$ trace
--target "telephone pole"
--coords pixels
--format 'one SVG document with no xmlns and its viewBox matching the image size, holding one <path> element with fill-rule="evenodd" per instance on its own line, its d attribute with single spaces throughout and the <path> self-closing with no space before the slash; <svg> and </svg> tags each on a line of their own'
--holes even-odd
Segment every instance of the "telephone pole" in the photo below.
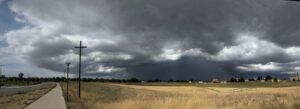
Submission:
<svg viewBox="0 0 300 109">
<path fill-rule="evenodd" d="M 79 48 L 79 71 L 78 82 L 79 80 L 78 85 L 78 96 L 80 99 L 81 89 L 81 56 L 82 52 L 81 54 L 83 48 L 88 48 L 86 46 L 82 46 L 82 41 L 80 41 L 80 45 L 74 48 Z"/>
<path fill-rule="evenodd" d="M 5 65 L 0 65 L 0 89 L 2 86 L 2 78 L 3 66 Z"/>
<path fill-rule="evenodd" d="M 67 78 L 67 101 L 69 101 L 69 96 L 68 92 L 69 86 L 69 67 L 71 63 L 69 62 L 66 63 L 67 69 L 66 68 Z"/>
<path fill-rule="evenodd" d="M 299 74 L 298 71 L 296 77 L 297 81 L 299 81 Z"/>
</svg>

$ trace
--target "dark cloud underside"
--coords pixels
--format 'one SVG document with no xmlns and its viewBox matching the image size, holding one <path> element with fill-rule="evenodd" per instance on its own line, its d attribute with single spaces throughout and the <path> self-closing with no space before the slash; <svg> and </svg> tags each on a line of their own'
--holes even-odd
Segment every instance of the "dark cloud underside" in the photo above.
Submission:
<svg viewBox="0 0 300 109">
<path fill-rule="evenodd" d="M 61 71 L 61 64 L 78 52 L 73 48 L 81 39 L 88 48 L 84 50 L 84 68 L 87 76 L 109 76 L 122 78 L 135 77 L 143 79 L 200 79 L 207 80 L 213 78 L 217 78 L 224 79 L 230 77 L 234 72 L 250 74 L 258 74 L 270 72 L 275 73 L 291 72 L 296 71 L 297 66 L 289 64 L 299 60 L 300 49 L 298 44 L 300 24 L 296 23 L 300 20 L 300 13 L 296 10 L 300 10 L 300 4 L 279 0 L 170 0 L 76 0 L 72 1 L 68 0 L 46 1 L 33 0 L 25 1 L 17 0 L 12 2 L 11 9 L 16 13 L 21 16 L 26 24 L 31 26 L 6 33 L 7 41 L 11 48 L 20 48 L 21 53 L 25 60 L 39 67 L 54 71 Z M 34 39 L 29 43 L 23 43 L 26 38 Z M 19 45 L 26 45 L 27 48 L 23 48 Z M 19 37 L 25 34 L 27 37 Z M 74 70 L 78 65 L 74 65 Z"/>
</svg>

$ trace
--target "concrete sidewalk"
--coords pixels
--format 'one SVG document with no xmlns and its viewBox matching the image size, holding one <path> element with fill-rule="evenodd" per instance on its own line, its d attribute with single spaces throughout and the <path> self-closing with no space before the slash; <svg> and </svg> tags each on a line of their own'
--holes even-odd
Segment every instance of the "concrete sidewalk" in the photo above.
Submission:
<svg viewBox="0 0 300 109">
<path fill-rule="evenodd" d="M 45 95 L 25 108 L 26 109 L 66 109 L 66 105 L 62 92 L 61 87 L 58 83 L 57 86 Z"/>
</svg>

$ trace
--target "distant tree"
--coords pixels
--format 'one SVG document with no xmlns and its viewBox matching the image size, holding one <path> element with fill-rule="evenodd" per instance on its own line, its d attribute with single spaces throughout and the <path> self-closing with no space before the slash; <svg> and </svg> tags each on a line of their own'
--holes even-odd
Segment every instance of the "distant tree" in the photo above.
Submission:
<svg viewBox="0 0 300 109">
<path fill-rule="evenodd" d="M 230 82 L 237 82 L 237 79 L 236 78 L 232 78 L 231 77 Z"/>
<path fill-rule="evenodd" d="M 23 73 L 19 73 L 19 75 L 18 73 L 19 79 L 23 79 L 24 74 Z"/>
<path fill-rule="evenodd" d="M 245 79 L 242 77 L 238 79 L 238 82 L 245 82 Z"/>
<path fill-rule="evenodd" d="M 263 80 L 263 78 L 264 77 L 260 76 L 256 79 L 259 80 Z"/>
<path fill-rule="evenodd" d="M 250 81 L 254 81 L 256 80 L 252 78 L 250 79 L 248 80 Z"/>
<path fill-rule="evenodd" d="M 275 77 L 273 78 L 274 82 L 278 82 L 278 78 Z"/>
<path fill-rule="evenodd" d="M 265 81 L 269 81 L 273 79 L 272 78 L 270 75 L 267 75 L 265 79 Z"/>
<path fill-rule="evenodd" d="M 132 78 L 127 81 L 129 82 L 140 82 L 140 80 L 136 78 Z"/>
<path fill-rule="evenodd" d="M 173 82 L 175 81 L 171 79 L 169 80 L 167 81 L 169 82 Z"/>
<path fill-rule="evenodd" d="M 1 78 L 6 78 L 5 75 L 1 75 Z"/>
<path fill-rule="evenodd" d="M 154 80 L 149 80 L 146 82 L 162 82 L 162 80 L 156 79 Z M 174 81 L 176 82 L 180 82 L 182 80 L 177 80 L 179 81 Z"/>
</svg>

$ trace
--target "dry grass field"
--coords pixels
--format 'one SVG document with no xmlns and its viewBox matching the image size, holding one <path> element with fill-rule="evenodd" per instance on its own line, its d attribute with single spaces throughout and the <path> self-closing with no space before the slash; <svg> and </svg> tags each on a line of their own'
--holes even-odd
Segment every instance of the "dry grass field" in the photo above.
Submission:
<svg viewBox="0 0 300 109">
<path fill-rule="evenodd" d="M 52 89 L 53 89 L 54 85 L 50 85 L 44 88 L 33 91 L 26 93 L 20 93 L 15 95 L 7 96 L 0 97 L 0 109 L 22 109 L 24 108 L 41 97 L 42 96 L 44 95 Z"/>
<path fill-rule="evenodd" d="M 231 84 L 221 85 L 223 84 L 200 85 L 196 84 L 192 85 L 188 84 L 172 84 L 168 85 L 164 84 L 141 84 L 131 85 L 119 84 L 97 83 L 82 83 L 82 98 L 78 100 L 77 93 L 77 84 L 72 83 L 70 87 L 70 100 L 67 104 L 68 108 L 73 109 L 300 109 L 300 87 L 296 86 L 291 83 L 268 83 L 260 84 L 259 82 L 256 88 L 255 83 L 249 85 Z"/>
</svg>

